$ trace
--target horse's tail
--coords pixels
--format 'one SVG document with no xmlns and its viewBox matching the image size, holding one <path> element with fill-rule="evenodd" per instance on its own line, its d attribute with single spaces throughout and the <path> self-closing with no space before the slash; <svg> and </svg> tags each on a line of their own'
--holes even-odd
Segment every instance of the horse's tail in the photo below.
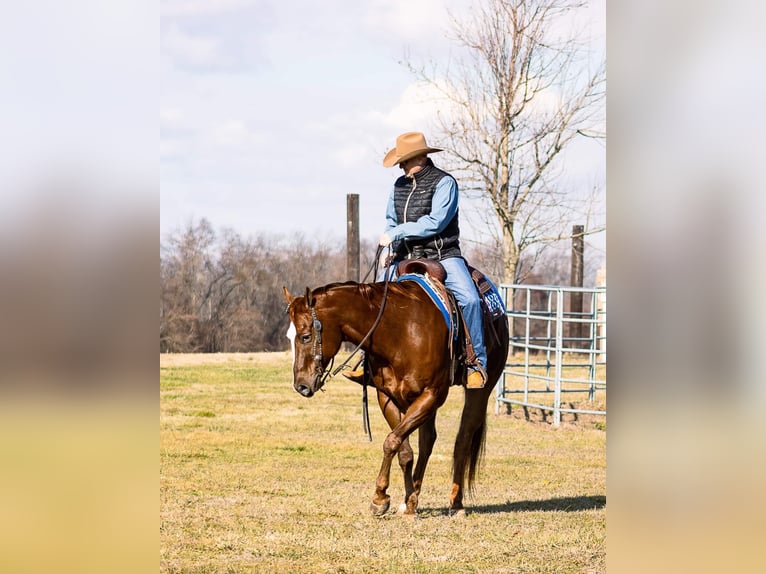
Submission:
<svg viewBox="0 0 766 574">
<path fill-rule="evenodd" d="M 503 315 L 491 321 L 495 338 L 488 341 L 488 381 L 483 389 L 464 390 L 464 404 L 453 456 L 453 480 L 460 484 L 467 479 L 466 490 L 471 495 L 484 452 L 487 422 L 487 404 L 496 383 L 503 371 L 508 352 L 509 342 L 509 330 L 507 316 Z"/>
<path fill-rule="evenodd" d="M 474 483 L 477 477 L 479 467 L 484 454 L 485 447 L 486 427 L 486 409 L 484 409 L 484 414 L 480 425 L 474 432 L 471 438 L 471 442 L 468 461 L 467 489 L 469 494 L 472 494 L 474 489 Z"/>
<path fill-rule="evenodd" d="M 472 494 L 485 447 L 486 427 L 486 407 L 489 396 L 481 390 L 465 391 L 465 399 L 453 457 L 453 476 L 457 479 L 467 480 L 466 487 L 467 494 Z M 457 470 L 458 476 L 454 476 Z"/>
</svg>

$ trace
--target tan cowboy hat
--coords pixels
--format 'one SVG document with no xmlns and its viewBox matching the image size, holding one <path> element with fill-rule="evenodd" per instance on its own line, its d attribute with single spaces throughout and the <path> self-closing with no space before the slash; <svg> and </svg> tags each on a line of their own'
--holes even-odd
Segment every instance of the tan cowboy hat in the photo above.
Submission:
<svg viewBox="0 0 766 574">
<path fill-rule="evenodd" d="M 383 165 L 386 167 L 391 167 L 419 155 L 442 151 L 441 149 L 429 147 L 426 142 L 425 137 L 421 132 L 407 132 L 397 137 L 396 142 L 396 147 L 390 150 L 383 159 Z"/>
</svg>

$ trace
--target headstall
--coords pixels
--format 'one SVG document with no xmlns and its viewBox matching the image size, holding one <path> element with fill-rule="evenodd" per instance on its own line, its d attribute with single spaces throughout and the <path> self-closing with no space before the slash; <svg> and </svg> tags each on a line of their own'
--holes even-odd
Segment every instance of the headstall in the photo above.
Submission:
<svg viewBox="0 0 766 574">
<path fill-rule="evenodd" d="M 326 370 L 323 364 L 323 359 L 322 336 L 323 326 L 316 313 L 315 307 L 311 305 L 312 325 L 313 334 L 312 341 L 312 353 L 317 386 L 319 388 L 323 385 L 330 373 L 334 360 L 334 356 L 330 361 Z"/>
</svg>

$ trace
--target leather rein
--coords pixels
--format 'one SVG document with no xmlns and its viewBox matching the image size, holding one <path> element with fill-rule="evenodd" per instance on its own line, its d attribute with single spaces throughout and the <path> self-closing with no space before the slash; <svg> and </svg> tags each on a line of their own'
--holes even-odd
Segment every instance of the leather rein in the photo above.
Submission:
<svg viewBox="0 0 766 574">
<path fill-rule="evenodd" d="M 386 272 L 384 283 L 384 288 L 381 306 L 375 321 L 367 333 L 355 347 L 347 358 L 338 367 L 332 370 L 335 357 L 331 358 L 327 368 L 324 367 L 324 362 L 322 344 L 322 337 L 323 325 L 316 312 L 315 306 L 311 304 L 312 326 L 313 335 L 312 352 L 316 382 L 321 389 L 328 377 L 337 375 L 361 349 L 377 327 L 380 322 L 386 304 L 388 286 L 390 282 L 390 274 Z M 383 249 L 382 245 L 378 246 L 373 263 L 364 278 L 363 283 L 372 271 L 376 277 L 379 259 Z"/>
<path fill-rule="evenodd" d="M 337 375 L 363 346 L 377 327 L 382 317 L 387 297 L 387 292 L 391 273 L 386 269 L 384 281 L 384 289 L 380 309 L 375 321 L 367 333 L 357 345 L 343 363 L 333 371 L 334 357 L 331 358 L 325 370 L 322 346 L 322 336 L 323 326 L 317 315 L 315 305 L 311 305 L 313 339 L 312 348 L 312 353 L 314 364 L 315 386 L 324 392 L 324 383 L 328 377 Z M 370 441 L 372 441 L 369 419 L 367 389 L 368 384 L 362 382 L 363 394 L 362 400 L 363 404 L 363 427 Z M 379 245 L 372 265 L 363 279 L 364 283 L 372 271 L 373 277 L 377 277 L 378 265 L 383 248 Z M 391 250 L 389 245 L 389 255 Z"/>
</svg>

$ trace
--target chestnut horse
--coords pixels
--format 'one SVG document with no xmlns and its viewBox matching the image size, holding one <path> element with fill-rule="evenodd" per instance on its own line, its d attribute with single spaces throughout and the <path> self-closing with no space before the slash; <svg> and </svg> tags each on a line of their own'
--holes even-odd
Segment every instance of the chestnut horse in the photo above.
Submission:
<svg viewBox="0 0 766 574">
<path fill-rule="evenodd" d="M 321 388 L 329 372 L 328 366 L 345 340 L 356 345 L 363 341 L 367 365 L 382 413 L 392 429 L 383 442 L 383 458 L 370 508 L 374 515 L 384 515 L 390 506 L 390 497 L 387 493 L 393 456 L 397 455 L 404 478 L 405 498 L 398 512 L 415 516 L 425 470 L 437 436 L 435 425 L 437 410 L 446 401 L 451 385 L 465 383 L 465 368 L 458 368 L 456 375 L 450 351 L 449 330 L 440 311 L 421 287 L 414 281 L 389 283 L 335 283 L 307 291 L 305 295 L 296 297 L 283 288 L 291 324 L 288 335 L 292 340 L 294 389 L 305 397 L 310 397 Z M 471 491 L 484 444 L 488 399 L 505 365 L 509 343 L 507 318 L 504 314 L 491 321 L 485 316 L 485 340 L 488 358 L 486 386 L 479 389 L 465 389 L 463 411 L 453 453 L 453 474 L 449 508 L 449 514 L 464 514 L 463 499 L 466 479 Z M 418 428 L 418 459 L 413 472 L 414 454 L 407 437 Z"/>
</svg>

